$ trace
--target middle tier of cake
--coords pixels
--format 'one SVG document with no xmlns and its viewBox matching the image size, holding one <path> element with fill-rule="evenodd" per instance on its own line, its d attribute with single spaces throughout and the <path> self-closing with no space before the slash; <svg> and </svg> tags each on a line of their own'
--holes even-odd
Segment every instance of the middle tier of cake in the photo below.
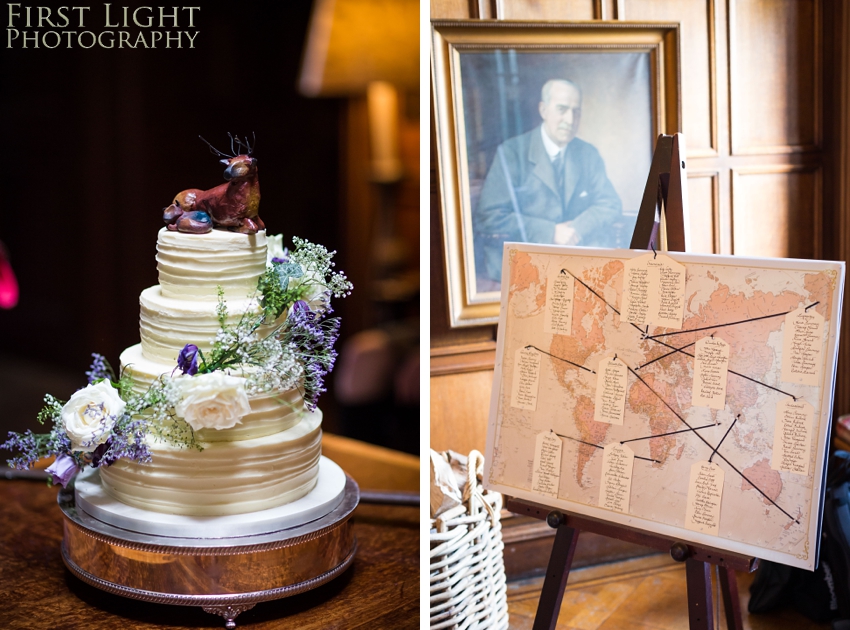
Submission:
<svg viewBox="0 0 850 630">
<path fill-rule="evenodd" d="M 147 437 L 153 460 L 145 464 L 123 459 L 101 470 L 102 487 L 115 499 L 139 508 L 168 513 L 201 516 L 238 514 L 274 508 L 304 496 L 315 486 L 321 451 L 321 411 L 306 412 L 300 392 L 293 390 L 249 396 L 251 410 L 235 427 L 219 430 L 207 428 L 195 431 L 194 437 L 203 450 L 167 444 L 154 437 Z M 134 379 L 134 388 L 141 393 L 163 374 L 170 375 L 172 370 L 159 361 L 153 361 L 143 355 L 141 343 L 124 350 L 121 356 L 121 367 Z"/>
<path fill-rule="evenodd" d="M 165 296 L 160 284 L 144 289 L 140 295 L 140 334 L 142 353 L 146 358 L 172 366 L 176 366 L 177 356 L 186 344 L 194 344 L 206 355 L 211 349 L 220 325 L 217 312 L 217 302 L 186 300 Z M 227 312 L 226 323 L 233 328 L 242 318 L 259 316 L 260 308 L 256 299 L 231 299 L 226 300 Z M 277 324 L 259 326 L 256 333 L 262 338 L 271 333 Z"/>
</svg>

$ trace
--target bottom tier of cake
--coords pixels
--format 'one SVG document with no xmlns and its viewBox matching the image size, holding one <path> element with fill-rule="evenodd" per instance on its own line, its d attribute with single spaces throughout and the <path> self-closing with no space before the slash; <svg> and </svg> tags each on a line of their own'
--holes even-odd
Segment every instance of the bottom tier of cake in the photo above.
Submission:
<svg viewBox="0 0 850 630">
<path fill-rule="evenodd" d="M 203 516 L 238 514 L 265 510 L 291 502 L 307 494 L 316 484 L 321 448 L 321 410 L 310 413 L 305 412 L 300 422 L 287 430 L 256 438 L 225 442 L 206 442 L 202 451 L 173 446 L 155 441 L 151 441 L 152 461 L 143 464 L 123 459 L 101 470 L 101 478 L 105 492 L 119 501 L 138 508 L 164 513 Z"/>
<path fill-rule="evenodd" d="M 223 538 L 236 538 L 274 532 L 311 522 L 333 511 L 343 498 L 346 481 L 346 475 L 338 465 L 325 457 L 321 457 L 315 487 L 304 496 L 280 506 L 264 510 L 240 514 L 213 516 L 191 516 L 151 511 L 129 505 L 115 499 L 105 491 L 100 469 L 87 469 L 76 478 L 74 487 L 76 506 L 99 521 L 130 532 L 168 537 L 176 539 Z"/>
</svg>

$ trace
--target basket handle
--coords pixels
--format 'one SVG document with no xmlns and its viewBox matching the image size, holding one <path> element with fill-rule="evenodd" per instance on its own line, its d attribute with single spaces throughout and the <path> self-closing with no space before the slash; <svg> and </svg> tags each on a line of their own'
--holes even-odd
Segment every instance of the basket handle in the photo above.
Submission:
<svg viewBox="0 0 850 630">
<path fill-rule="evenodd" d="M 478 513 L 479 503 L 484 506 L 490 517 L 491 521 L 494 527 L 499 518 L 499 515 L 484 497 L 481 486 L 478 481 L 478 476 L 483 474 L 484 456 L 478 450 L 473 450 L 468 454 L 467 469 L 468 478 L 466 487 L 463 494 L 463 501 L 469 505 L 470 514 Z"/>
<path fill-rule="evenodd" d="M 484 457 L 478 450 L 473 450 L 468 454 L 467 469 L 468 480 L 467 487 L 467 491 L 471 492 L 473 489 L 477 489 L 478 485 L 478 475 L 481 474 L 483 478 L 483 471 Z"/>
</svg>

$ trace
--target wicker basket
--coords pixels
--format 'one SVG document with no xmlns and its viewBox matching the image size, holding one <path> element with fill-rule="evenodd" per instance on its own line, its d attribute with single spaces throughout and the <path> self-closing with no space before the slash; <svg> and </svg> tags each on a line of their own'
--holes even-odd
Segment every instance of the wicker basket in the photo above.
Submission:
<svg viewBox="0 0 850 630">
<path fill-rule="evenodd" d="M 430 522 L 430 629 L 508 629 L 508 618 L 506 587 L 500 517 L 502 498 L 500 494 L 483 490 L 480 481 L 483 471 L 484 457 L 477 451 L 471 451 L 468 460 L 469 477 L 463 496 L 463 504 L 449 510 Z"/>
</svg>

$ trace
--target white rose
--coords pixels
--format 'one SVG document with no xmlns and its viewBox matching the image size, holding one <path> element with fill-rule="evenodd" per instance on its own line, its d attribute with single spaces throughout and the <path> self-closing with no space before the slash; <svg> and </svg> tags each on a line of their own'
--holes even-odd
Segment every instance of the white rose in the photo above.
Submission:
<svg viewBox="0 0 850 630">
<path fill-rule="evenodd" d="M 285 253 L 283 245 L 283 237 L 282 233 L 277 235 L 267 235 L 267 266 L 272 266 L 272 258 L 283 258 Z"/>
<path fill-rule="evenodd" d="M 176 379 L 181 397 L 174 410 L 196 431 L 205 428 L 222 429 L 231 428 L 241 421 L 251 410 L 244 385 L 245 379 L 224 374 L 220 372 L 214 372 Z"/>
<path fill-rule="evenodd" d="M 115 388 L 108 381 L 104 380 L 91 385 L 74 393 L 62 409 L 61 418 L 66 433 L 70 439 L 73 451 L 86 453 L 91 452 L 107 440 L 117 418 L 123 414 L 126 406 Z"/>
</svg>

